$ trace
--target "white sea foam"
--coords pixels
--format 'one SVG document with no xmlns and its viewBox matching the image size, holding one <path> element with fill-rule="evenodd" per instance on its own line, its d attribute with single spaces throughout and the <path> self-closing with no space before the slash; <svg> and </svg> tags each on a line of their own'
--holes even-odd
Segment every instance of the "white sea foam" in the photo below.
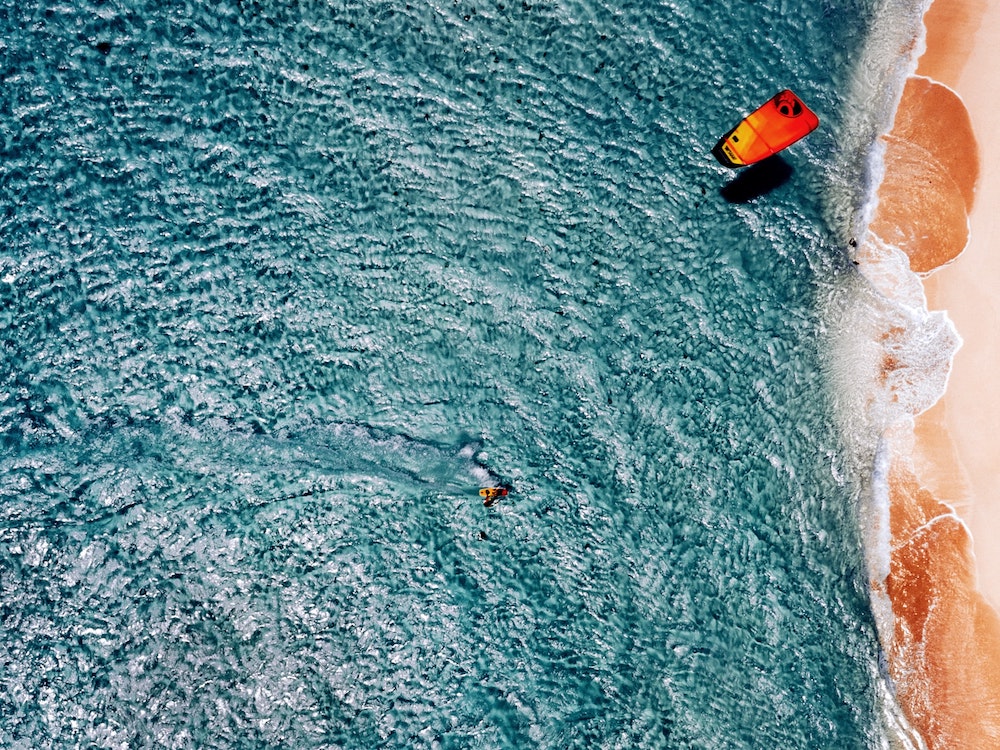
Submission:
<svg viewBox="0 0 1000 750">
<path fill-rule="evenodd" d="M 845 97 L 847 107 L 854 113 L 840 134 L 841 157 L 831 173 L 827 214 L 833 226 L 845 226 L 845 245 L 857 271 L 838 276 L 828 291 L 823 312 L 830 341 L 828 367 L 836 409 L 852 467 L 863 480 L 869 500 L 861 522 L 867 527 L 879 527 L 869 516 L 878 514 L 872 485 L 877 476 L 876 460 L 882 435 L 893 424 L 928 409 L 943 393 L 953 354 L 960 342 L 945 314 L 929 312 L 919 279 L 910 270 L 904 253 L 869 236 L 868 227 L 878 205 L 878 188 L 883 178 L 885 146 L 882 136 L 891 129 L 907 78 L 915 71 L 917 59 L 926 45 L 922 18 L 929 0 L 887 0 L 879 10 L 859 53 L 851 88 Z M 873 575 L 884 567 L 874 562 L 885 557 L 876 553 L 870 561 Z"/>
<path fill-rule="evenodd" d="M 921 280 L 909 269 L 909 261 L 901 249 L 884 243 L 867 230 L 878 206 L 878 188 L 885 174 L 885 134 L 891 130 L 906 80 L 913 73 L 926 42 L 922 20 L 929 1 L 886 0 L 861 51 L 848 103 L 860 112 L 858 120 L 846 129 L 842 161 L 833 181 L 829 214 L 835 226 L 849 226 L 849 255 L 858 272 L 846 273 L 835 283 L 825 311 L 831 347 L 828 364 L 835 405 L 856 486 L 859 516 L 870 582 L 870 602 L 882 643 L 890 643 L 894 626 L 892 604 L 885 587 L 891 559 L 889 472 L 892 451 L 886 436 L 890 430 L 912 424 L 913 417 L 930 408 L 945 392 L 952 360 L 962 341 L 945 313 L 929 311 Z M 923 749 L 926 745 L 908 723 L 896 700 L 891 679 L 885 670 L 881 705 L 887 748 Z M 851 192 L 850 179 L 862 174 L 860 192 Z"/>
</svg>

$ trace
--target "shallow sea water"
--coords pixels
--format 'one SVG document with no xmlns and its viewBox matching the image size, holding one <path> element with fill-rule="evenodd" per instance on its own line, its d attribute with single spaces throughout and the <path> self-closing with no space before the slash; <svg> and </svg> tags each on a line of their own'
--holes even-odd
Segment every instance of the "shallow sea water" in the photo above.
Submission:
<svg viewBox="0 0 1000 750">
<path fill-rule="evenodd" d="M 842 148 L 853 126 L 844 113 L 852 42 L 864 37 L 880 9 L 876 3 L 530 2 L 122 2 L 0 7 L 2 25 L 0 358 L 0 744 L 6 747 L 882 748 L 878 644 L 869 603 L 856 496 L 824 373 L 822 304 L 851 272 L 842 218 L 864 190 Z M 821 116 L 822 128 L 778 162 L 767 191 L 718 167 L 707 149 L 743 115 L 782 87 L 794 88 Z M 503 482 L 512 492 L 486 509 L 477 489 Z"/>
</svg>

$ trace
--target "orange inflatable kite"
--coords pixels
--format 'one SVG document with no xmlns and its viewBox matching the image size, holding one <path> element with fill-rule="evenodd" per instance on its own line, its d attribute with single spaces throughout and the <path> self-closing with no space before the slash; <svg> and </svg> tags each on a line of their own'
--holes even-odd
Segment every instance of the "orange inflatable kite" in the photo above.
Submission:
<svg viewBox="0 0 1000 750">
<path fill-rule="evenodd" d="M 715 145 L 712 152 L 721 164 L 730 168 L 738 168 L 759 162 L 788 147 L 816 129 L 819 124 L 818 117 L 790 90 L 785 89 L 744 119 Z"/>
<path fill-rule="evenodd" d="M 508 489 L 505 487 L 487 487 L 479 490 L 480 496 L 485 498 L 484 503 L 485 507 L 490 507 L 496 503 L 500 498 L 508 495 Z"/>
</svg>

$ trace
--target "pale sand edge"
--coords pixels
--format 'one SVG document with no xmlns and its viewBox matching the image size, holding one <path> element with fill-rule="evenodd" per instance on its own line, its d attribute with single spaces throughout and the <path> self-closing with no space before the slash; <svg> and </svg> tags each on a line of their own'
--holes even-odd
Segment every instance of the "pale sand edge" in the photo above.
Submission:
<svg viewBox="0 0 1000 750">
<path fill-rule="evenodd" d="M 1000 165 L 984 145 L 992 143 L 994 134 L 1000 133 L 1000 40 L 1000 0 L 989 0 L 974 36 L 962 52 L 966 58 L 956 81 L 942 81 L 953 88 L 966 103 L 980 150 L 980 175 L 970 221 L 971 235 L 968 247 L 956 261 L 932 274 L 924 281 L 930 309 L 946 309 L 964 343 L 954 360 L 946 394 L 937 408 L 917 420 L 918 441 L 923 440 L 924 452 L 934 452 L 927 437 L 944 427 L 954 443 L 960 465 L 954 480 L 967 489 L 969 497 L 940 497 L 954 505 L 972 533 L 979 589 L 995 608 L 1000 607 L 1000 506 L 1000 390 L 996 382 L 1000 375 L 1000 186 Z M 938 449 L 938 471 L 953 457 Z"/>
</svg>

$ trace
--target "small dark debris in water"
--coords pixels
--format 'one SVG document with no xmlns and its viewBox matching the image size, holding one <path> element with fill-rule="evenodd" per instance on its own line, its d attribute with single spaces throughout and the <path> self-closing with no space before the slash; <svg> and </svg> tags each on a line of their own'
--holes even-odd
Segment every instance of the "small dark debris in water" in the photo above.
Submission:
<svg viewBox="0 0 1000 750">
<path fill-rule="evenodd" d="M 107 41 L 101 41 L 96 44 L 96 48 L 100 53 L 104 55 L 108 55 L 111 51 L 112 47 L 111 43 Z"/>
<path fill-rule="evenodd" d="M 851 238 L 849 242 L 849 244 L 852 248 L 856 248 L 857 247 L 857 243 L 855 239 Z"/>
<path fill-rule="evenodd" d="M 480 530 L 478 534 L 479 541 L 480 540 L 487 540 L 487 534 L 484 530 Z"/>
<path fill-rule="evenodd" d="M 125 505 L 116 511 L 117 515 L 124 515 L 132 509 L 138 505 L 138 502 L 133 502 Z"/>
</svg>

